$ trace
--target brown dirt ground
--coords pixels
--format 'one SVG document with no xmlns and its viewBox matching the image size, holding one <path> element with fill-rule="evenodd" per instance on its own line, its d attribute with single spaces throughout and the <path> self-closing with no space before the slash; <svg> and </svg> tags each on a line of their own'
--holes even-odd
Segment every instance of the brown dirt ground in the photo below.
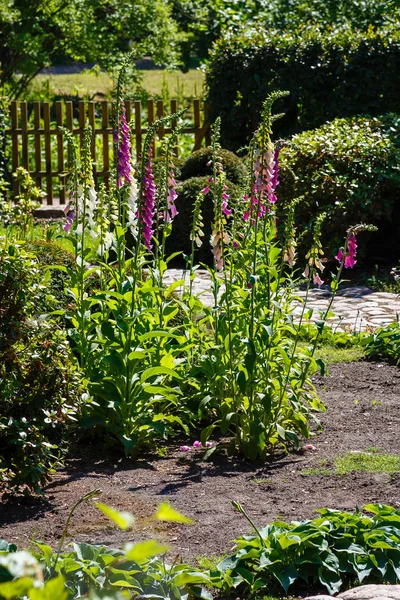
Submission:
<svg viewBox="0 0 400 600">
<path fill-rule="evenodd" d="M 154 537 L 170 544 L 172 555 L 191 561 L 200 555 L 221 554 L 230 550 L 234 538 L 249 531 L 248 523 L 231 507 L 230 499 L 239 500 L 260 527 L 273 519 L 297 520 L 316 516 L 314 510 L 320 507 L 352 510 L 372 501 L 400 506 L 400 475 L 355 473 L 344 476 L 301 475 L 304 469 L 319 468 L 323 459 L 331 466 L 336 456 L 347 451 L 361 451 L 373 446 L 384 452 L 400 454 L 399 424 L 400 420 L 400 369 L 381 363 L 361 362 L 331 365 L 329 378 L 314 377 L 314 381 L 327 407 L 327 412 L 321 415 L 323 433 L 316 433 L 310 440 L 317 448 L 315 452 L 306 451 L 278 458 L 268 463 L 249 463 L 221 456 L 212 462 L 202 462 L 202 449 L 182 453 L 177 445 L 168 447 L 168 455 L 165 459 L 150 455 L 135 461 L 111 457 L 90 446 L 77 446 L 73 455 L 46 488 L 46 501 L 39 498 L 4 499 L 0 505 L 0 537 L 25 548 L 33 537 L 56 546 L 62 533 L 70 507 L 84 494 L 95 488 L 102 489 L 101 501 L 120 510 L 132 511 L 137 517 L 134 529 L 123 533 L 115 527 L 89 503 L 81 505 L 77 510 L 70 527 L 68 541 L 72 539 L 117 547 L 125 542 Z M 194 525 L 166 524 L 148 519 L 162 501 L 168 501 L 174 507 L 194 520 Z"/>
</svg>

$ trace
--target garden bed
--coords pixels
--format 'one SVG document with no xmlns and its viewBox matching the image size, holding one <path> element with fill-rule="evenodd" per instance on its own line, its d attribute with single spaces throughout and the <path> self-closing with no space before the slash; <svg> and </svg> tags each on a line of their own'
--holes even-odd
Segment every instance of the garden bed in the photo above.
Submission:
<svg viewBox="0 0 400 600">
<path fill-rule="evenodd" d="M 0 514 L 0 537 L 26 548 L 29 539 L 40 539 L 55 547 L 58 543 L 70 509 L 74 502 L 89 491 L 99 487 L 102 491 L 101 501 L 111 506 L 134 513 L 137 518 L 134 528 L 126 533 L 118 530 L 89 503 L 79 506 L 70 527 L 67 541 L 76 540 L 118 547 L 126 541 L 155 537 L 169 543 L 172 555 L 193 561 L 196 557 L 229 551 L 232 539 L 248 530 L 248 525 L 230 504 L 231 498 L 240 502 L 259 526 L 276 519 L 295 520 L 314 517 L 315 508 L 326 507 L 353 511 L 367 503 L 382 503 L 400 507 L 398 461 L 380 458 L 381 454 L 400 455 L 400 442 L 398 433 L 400 394 L 400 371 L 395 367 L 374 361 L 331 365 L 329 378 L 314 377 L 317 388 L 328 410 L 320 416 L 324 431 L 313 436 L 310 441 L 317 448 L 276 458 L 269 463 L 252 463 L 220 456 L 202 463 L 202 450 L 192 448 L 187 452 L 180 451 L 179 444 L 169 446 L 166 459 L 152 453 L 135 460 L 112 456 L 86 444 L 77 444 L 72 455 L 45 490 L 45 497 L 3 499 Z M 148 519 L 160 503 L 167 500 L 179 510 L 194 520 L 193 525 L 161 524 Z M 383 473 L 353 472 L 343 475 L 336 474 L 335 469 L 348 468 L 349 460 L 362 466 L 364 456 L 360 451 L 369 453 L 371 470 L 376 463 L 384 463 Z M 336 458 L 345 454 L 348 458 L 346 465 L 335 465 Z M 194 439 L 181 441 L 191 445 Z"/>
</svg>

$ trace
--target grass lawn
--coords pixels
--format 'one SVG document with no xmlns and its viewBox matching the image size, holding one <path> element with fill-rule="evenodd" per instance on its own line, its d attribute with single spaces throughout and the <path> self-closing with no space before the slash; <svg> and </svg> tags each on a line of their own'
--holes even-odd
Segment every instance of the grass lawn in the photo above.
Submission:
<svg viewBox="0 0 400 600">
<path fill-rule="evenodd" d="M 87 71 L 75 74 L 39 75 L 35 78 L 30 87 L 29 96 L 37 95 L 45 99 L 53 95 L 61 96 L 66 95 L 75 95 L 92 98 L 98 95 L 111 95 L 114 83 L 110 75 L 104 72 L 97 74 Z M 181 99 L 185 98 L 200 97 L 202 93 L 204 80 L 204 73 L 199 70 L 191 70 L 186 73 L 175 71 L 171 72 L 164 70 L 141 70 L 142 80 L 139 86 L 145 90 L 150 97 L 162 97 L 167 100 L 174 98 Z M 131 91 L 134 91 L 134 85 Z"/>
</svg>

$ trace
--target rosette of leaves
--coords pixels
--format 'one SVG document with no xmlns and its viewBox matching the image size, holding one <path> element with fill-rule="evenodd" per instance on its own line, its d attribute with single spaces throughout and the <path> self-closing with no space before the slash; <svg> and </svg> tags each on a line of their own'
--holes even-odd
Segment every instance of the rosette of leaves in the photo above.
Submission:
<svg viewBox="0 0 400 600">
<path fill-rule="evenodd" d="M 49 480 L 51 472 L 67 449 L 68 435 L 77 415 L 81 393 L 79 372 L 71 356 L 65 333 L 55 321 L 45 319 L 40 313 L 48 295 L 43 282 L 43 272 L 35 258 L 16 245 L 2 243 L 0 250 L 0 479 L 12 489 L 23 486 L 36 491 Z"/>
</svg>

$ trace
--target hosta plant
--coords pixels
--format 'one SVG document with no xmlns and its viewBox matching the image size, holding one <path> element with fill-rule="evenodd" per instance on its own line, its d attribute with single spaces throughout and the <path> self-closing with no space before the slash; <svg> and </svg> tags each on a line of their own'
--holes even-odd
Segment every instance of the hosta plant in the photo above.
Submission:
<svg viewBox="0 0 400 600">
<path fill-rule="evenodd" d="M 213 582 L 226 590 L 246 588 L 246 593 L 255 594 L 279 584 L 286 594 L 291 586 L 322 586 L 332 595 L 344 588 L 367 582 L 385 582 L 394 584 L 400 582 L 400 511 L 386 505 L 372 504 L 364 506 L 363 510 L 352 513 L 324 508 L 319 510 L 320 516 L 315 519 L 288 523 L 281 521 L 273 522 L 259 530 L 247 515 L 239 503 L 233 502 L 234 506 L 248 519 L 255 531 L 255 535 L 242 536 L 236 540 L 233 554 L 219 564 Z"/>
</svg>

